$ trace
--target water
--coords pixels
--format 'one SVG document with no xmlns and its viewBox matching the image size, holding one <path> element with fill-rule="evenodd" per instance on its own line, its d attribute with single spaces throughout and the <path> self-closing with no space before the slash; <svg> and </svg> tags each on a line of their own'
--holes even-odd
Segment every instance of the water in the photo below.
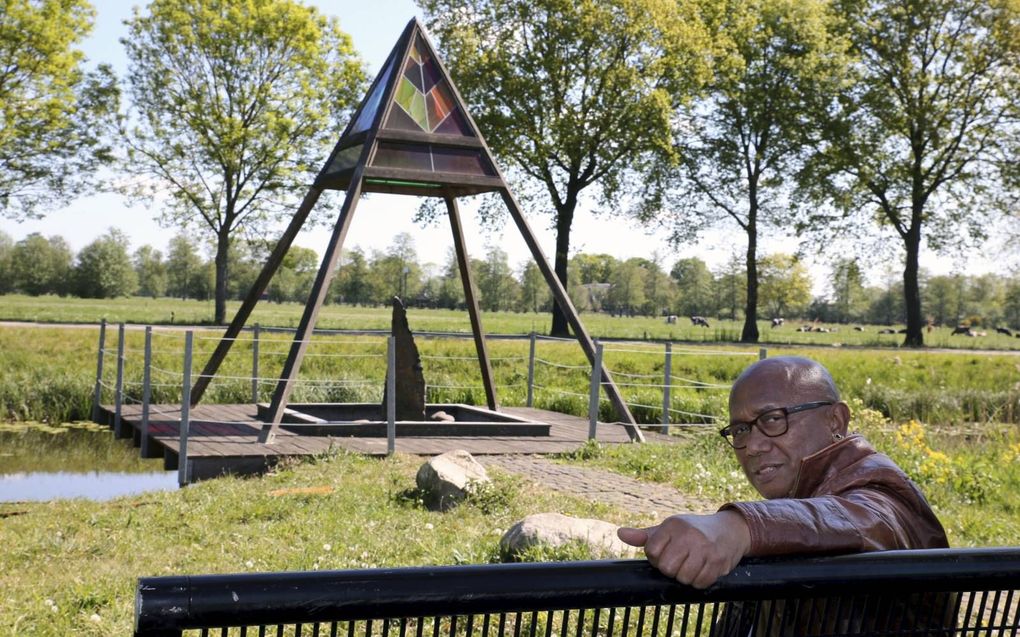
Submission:
<svg viewBox="0 0 1020 637">
<path fill-rule="evenodd" d="M 154 491 L 174 490 L 178 488 L 176 471 L 164 471 L 145 473 L 108 472 L 95 471 L 86 473 L 56 472 L 22 472 L 4 475 L 0 475 L 0 502 L 29 501 L 45 501 L 61 498 L 86 498 L 99 501 L 108 500 L 116 497 Z"/>
<path fill-rule="evenodd" d="M 117 440 L 107 427 L 90 423 L 65 423 L 52 425 L 39 423 L 0 423 L 0 502 L 25 501 L 44 501 L 63 498 L 85 498 L 99 501 L 151 491 L 178 489 L 176 471 L 163 471 L 163 459 L 141 459 L 129 440 Z"/>
</svg>

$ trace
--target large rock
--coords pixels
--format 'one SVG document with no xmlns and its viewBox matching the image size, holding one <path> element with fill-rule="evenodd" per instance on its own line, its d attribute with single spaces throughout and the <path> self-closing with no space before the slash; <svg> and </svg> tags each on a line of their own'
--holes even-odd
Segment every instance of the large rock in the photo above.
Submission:
<svg viewBox="0 0 1020 637">
<path fill-rule="evenodd" d="M 637 555 L 637 550 L 622 542 L 616 535 L 618 526 L 601 520 L 570 517 L 559 513 L 550 512 L 531 515 L 516 523 L 504 534 L 500 541 L 500 552 L 504 561 L 513 561 L 529 548 L 535 546 L 545 546 L 551 548 L 557 548 L 580 542 L 588 544 L 594 557 L 633 557 Z"/>
<path fill-rule="evenodd" d="M 485 468 L 475 460 L 466 450 L 454 450 L 432 458 L 420 467 L 416 476 L 417 487 L 423 492 L 426 505 L 434 509 L 446 510 L 460 503 L 466 496 L 471 484 L 486 484 L 491 482 Z"/>
</svg>

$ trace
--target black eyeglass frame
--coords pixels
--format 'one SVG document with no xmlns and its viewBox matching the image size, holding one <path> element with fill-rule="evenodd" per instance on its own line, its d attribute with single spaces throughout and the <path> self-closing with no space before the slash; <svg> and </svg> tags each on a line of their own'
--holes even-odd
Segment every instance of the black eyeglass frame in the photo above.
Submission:
<svg viewBox="0 0 1020 637">
<path fill-rule="evenodd" d="M 835 401 L 813 401 L 787 407 L 770 408 L 762 412 L 751 421 L 732 423 L 721 429 L 719 433 L 733 449 L 746 449 L 746 444 L 738 447 L 735 443 L 735 437 L 732 433 L 732 428 L 738 425 L 746 425 L 748 429 L 748 436 L 753 428 L 757 428 L 764 436 L 772 438 L 781 436 L 788 432 L 789 428 L 788 416 L 794 414 L 835 404 Z M 766 415 L 777 411 L 782 412 L 786 425 L 781 432 L 770 434 L 759 423 L 760 419 Z"/>
</svg>

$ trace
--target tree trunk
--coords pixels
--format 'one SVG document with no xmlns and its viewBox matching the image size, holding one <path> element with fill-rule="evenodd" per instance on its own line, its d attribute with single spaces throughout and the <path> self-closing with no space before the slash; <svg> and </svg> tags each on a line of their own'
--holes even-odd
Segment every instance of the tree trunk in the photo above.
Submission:
<svg viewBox="0 0 1020 637">
<path fill-rule="evenodd" d="M 217 246 L 215 258 L 215 279 L 214 324 L 225 324 L 228 271 L 229 230 L 224 227 L 217 234 Z"/>
<path fill-rule="evenodd" d="M 752 192 L 749 210 L 747 228 L 748 245 L 746 254 L 747 294 L 745 309 L 745 319 L 740 342 L 751 343 L 756 343 L 760 340 L 757 323 L 758 283 L 756 256 L 756 225 L 757 203 L 753 192 Z"/>
<path fill-rule="evenodd" d="M 923 325 L 921 301 L 918 278 L 920 242 L 921 237 L 920 223 L 915 222 L 904 237 L 904 241 L 906 252 L 906 260 L 903 278 L 906 319 L 906 335 L 904 343 L 904 347 L 923 347 Z"/>
<path fill-rule="evenodd" d="M 554 263 L 554 272 L 563 286 L 564 290 L 568 290 L 568 272 L 570 232 L 576 205 L 576 196 L 569 194 L 563 206 L 557 206 L 556 233 L 556 245 Z M 549 335 L 557 337 L 570 337 L 567 318 L 560 308 L 558 303 L 554 303 L 552 309 L 552 326 Z"/>
</svg>

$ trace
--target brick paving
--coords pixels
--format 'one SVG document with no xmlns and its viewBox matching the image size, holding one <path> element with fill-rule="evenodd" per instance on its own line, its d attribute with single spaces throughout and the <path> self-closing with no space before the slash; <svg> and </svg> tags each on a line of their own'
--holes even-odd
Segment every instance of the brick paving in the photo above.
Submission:
<svg viewBox="0 0 1020 637">
<path fill-rule="evenodd" d="M 718 504 L 685 495 L 670 487 L 641 481 L 607 470 L 561 464 L 537 455 L 519 455 L 511 455 L 475 457 L 479 462 L 488 467 L 495 467 L 520 475 L 544 487 L 604 503 L 614 505 L 631 512 L 663 518 L 674 513 L 706 513 L 716 511 Z"/>
</svg>

